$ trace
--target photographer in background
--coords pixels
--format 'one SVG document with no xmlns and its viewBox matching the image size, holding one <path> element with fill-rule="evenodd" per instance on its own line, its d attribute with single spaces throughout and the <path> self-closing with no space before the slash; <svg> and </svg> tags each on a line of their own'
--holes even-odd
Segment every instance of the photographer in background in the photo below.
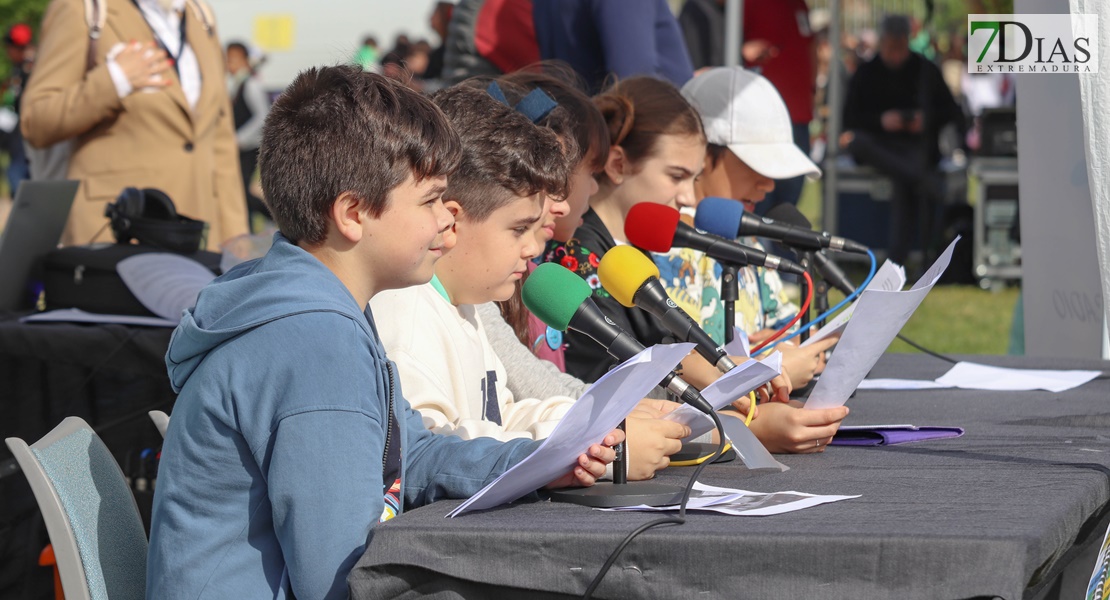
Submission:
<svg viewBox="0 0 1110 600">
<path fill-rule="evenodd" d="M 938 140 L 940 130 L 948 123 L 955 123 L 963 131 L 963 115 L 943 79 L 939 68 L 923 56 L 909 49 L 910 20 L 905 16 L 893 15 L 884 18 L 881 25 L 878 56 L 860 66 L 850 81 L 843 116 L 845 132 L 840 139 L 857 163 L 872 166 L 893 180 L 894 188 L 891 203 L 889 254 L 891 260 L 904 264 L 916 241 L 917 247 L 927 251 L 932 238 L 935 215 L 943 200 L 941 179 L 937 166 L 940 159 Z"/>
</svg>

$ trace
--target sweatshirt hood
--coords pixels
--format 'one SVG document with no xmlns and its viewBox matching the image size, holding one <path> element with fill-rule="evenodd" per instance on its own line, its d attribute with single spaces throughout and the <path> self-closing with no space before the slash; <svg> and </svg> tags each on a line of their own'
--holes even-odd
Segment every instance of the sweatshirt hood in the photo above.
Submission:
<svg viewBox="0 0 1110 600">
<path fill-rule="evenodd" d="M 359 324 L 371 339 L 375 339 L 368 307 L 359 307 L 347 288 L 322 262 L 277 233 L 272 247 L 264 257 L 238 265 L 205 287 L 198 296 L 196 306 L 186 311 L 171 338 L 166 360 L 172 387 L 177 394 L 210 351 L 231 339 L 274 320 L 308 312 L 333 312 L 347 317 Z M 373 343 L 374 352 L 384 358 L 380 344 Z"/>
</svg>

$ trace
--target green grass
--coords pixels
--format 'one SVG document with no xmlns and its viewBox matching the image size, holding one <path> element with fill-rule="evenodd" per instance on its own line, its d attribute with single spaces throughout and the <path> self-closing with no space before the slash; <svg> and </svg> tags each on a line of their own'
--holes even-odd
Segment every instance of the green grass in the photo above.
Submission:
<svg viewBox="0 0 1110 600">
<path fill-rule="evenodd" d="M 948 354 L 1005 354 L 1008 348 L 1014 308 L 1019 292 L 1018 288 L 1012 287 L 996 292 L 983 290 L 975 286 L 935 286 L 900 333 L 919 344 L 936 352 Z M 820 223 L 821 203 L 819 183 L 807 182 L 799 202 L 799 210 L 814 223 Z M 889 348 L 890 352 L 919 352 L 897 338 Z M 853 281 L 860 282 L 867 275 L 860 265 L 846 270 Z M 834 291 L 830 296 L 830 304 L 834 305 L 844 297 Z"/>
<path fill-rule="evenodd" d="M 997 293 L 970 286 L 953 286 L 936 286 L 929 294 L 904 328 L 902 334 L 920 345 L 940 353 L 965 354 L 1005 354 L 1008 348 L 1014 308 L 1019 292 L 1018 288 L 1009 288 Z M 888 350 L 892 352 L 917 352 L 897 338 Z"/>
<path fill-rule="evenodd" d="M 1006 354 L 1009 343 L 1013 313 L 1019 292 L 1018 288 L 1007 288 L 999 292 L 986 291 L 974 286 L 947 285 L 934 287 L 902 330 L 902 335 L 931 350 L 944 354 Z M 889 348 L 888 352 L 913 353 L 919 352 L 901 340 L 895 339 Z M 830 304 L 835 306 L 844 296 L 834 291 L 830 296 Z M 851 277 L 856 281 L 862 280 L 864 274 Z"/>
</svg>

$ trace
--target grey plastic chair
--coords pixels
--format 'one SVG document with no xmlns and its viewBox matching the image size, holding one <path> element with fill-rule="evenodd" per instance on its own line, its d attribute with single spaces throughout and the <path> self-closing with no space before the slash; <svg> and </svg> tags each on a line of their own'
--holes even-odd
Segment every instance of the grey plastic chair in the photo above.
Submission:
<svg viewBox="0 0 1110 600">
<path fill-rule="evenodd" d="M 147 412 L 160 434 L 164 439 L 170 418 L 165 412 L 157 410 Z"/>
<path fill-rule="evenodd" d="M 69 417 L 37 442 L 29 446 L 20 438 L 7 438 L 6 442 L 29 482 L 45 521 L 67 600 L 143 600 L 145 593 L 147 539 L 135 500 L 115 459 L 94 431 L 81 418 Z"/>
</svg>

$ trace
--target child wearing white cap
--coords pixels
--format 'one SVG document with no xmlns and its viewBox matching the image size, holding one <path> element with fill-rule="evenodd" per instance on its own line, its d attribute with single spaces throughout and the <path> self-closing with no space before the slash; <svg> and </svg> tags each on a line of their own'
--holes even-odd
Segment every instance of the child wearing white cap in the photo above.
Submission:
<svg viewBox="0 0 1110 600">
<path fill-rule="evenodd" d="M 583 223 L 555 259 L 584 278 L 595 289 L 593 299 L 606 316 L 646 345 L 661 342 L 669 333 L 642 310 L 625 308 L 599 285 L 596 267 L 606 251 L 626 241 L 625 227 L 628 214 L 636 205 L 651 203 L 678 208 L 694 206 L 698 197 L 696 183 L 705 164 L 706 142 L 701 116 L 674 86 L 654 78 L 638 77 L 622 80 L 594 100 L 609 125 L 611 148 L 599 181 L 599 190 L 590 199 L 590 210 L 583 216 Z M 751 423 L 751 429 L 771 452 L 821 452 L 832 438 L 848 409 L 801 410 L 784 402 L 768 402 L 760 406 Z M 567 372 L 587 380 L 595 379 L 609 367 L 604 348 L 574 331 L 568 332 Z M 703 385 L 702 378 L 713 379 L 698 366 L 697 354 L 685 360 L 683 377 L 695 385 Z M 779 381 L 775 396 L 789 391 L 788 381 Z M 717 369 L 705 363 L 715 379 Z"/>
<path fill-rule="evenodd" d="M 682 89 L 683 95 L 700 114 L 708 143 L 705 167 L 694 188 L 698 199 L 711 196 L 729 198 L 742 202 L 749 211 L 774 188 L 774 180 L 804 175 L 813 178 L 820 177 L 820 170 L 793 142 L 789 116 L 783 100 L 770 82 L 758 74 L 736 67 L 722 67 L 709 70 L 690 81 Z M 663 278 L 672 297 L 692 304 L 710 333 L 723 335 L 723 319 L 717 292 L 721 270 L 716 262 L 697 251 L 675 250 L 655 259 L 662 271 L 686 276 Z M 777 272 L 757 267 L 745 267 L 740 270 L 740 299 L 736 304 L 736 323 L 754 342 L 764 339 L 796 315 L 798 307 L 789 301 Z M 838 340 L 835 336 L 805 348 L 784 344 L 777 346 L 784 353 L 784 366 L 796 388 L 803 386 L 824 367 L 824 351 Z M 748 245 L 760 247 L 753 237 L 743 241 Z"/>
</svg>

